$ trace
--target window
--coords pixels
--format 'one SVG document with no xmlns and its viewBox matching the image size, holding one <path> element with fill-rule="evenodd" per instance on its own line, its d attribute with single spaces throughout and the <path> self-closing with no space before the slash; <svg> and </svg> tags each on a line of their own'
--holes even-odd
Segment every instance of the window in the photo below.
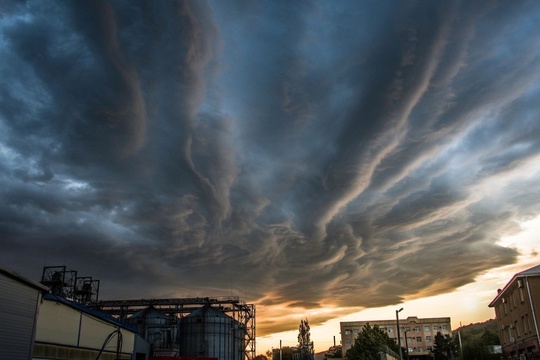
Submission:
<svg viewBox="0 0 540 360">
<path fill-rule="evenodd" d="M 426 342 L 430 342 L 431 340 L 431 336 L 426 336 Z"/>
<path fill-rule="evenodd" d="M 520 301 L 523 302 L 524 302 L 524 296 L 523 289 L 521 286 L 519 289 Z"/>
<path fill-rule="evenodd" d="M 413 338 L 409 337 L 407 337 L 407 342 L 408 344 L 412 342 Z"/>
<path fill-rule="evenodd" d="M 415 332 L 419 332 L 420 331 L 420 327 L 419 326 L 415 326 L 414 329 Z"/>
<path fill-rule="evenodd" d="M 393 328 L 392 327 L 388 327 L 387 330 L 388 333 L 393 333 Z"/>
<path fill-rule="evenodd" d="M 348 329 L 346 330 L 345 331 L 345 335 L 349 335 L 350 334 L 350 330 Z"/>
<path fill-rule="evenodd" d="M 529 330 L 530 333 L 531 331 L 531 325 L 530 323 L 528 314 L 525 314 L 525 318 L 528 330 Z"/>
<path fill-rule="evenodd" d="M 417 350 L 418 352 L 422 352 L 423 350 L 423 348 L 422 347 L 418 347 Z"/>
<path fill-rule="evenodd" d="M 416 337 L 416 341 L 419 342 L 423 341 L 422 340 L 422 338 L 420 337 Z"/>
<path fill-rule="evenodd" d="M 410 332 L 410 327 L 405 327 L 405 331 L 408 332 Z"/>
<path fill-rule="evenodd" d="M 504 309 L 504 313 L 505 315 L 508 314 L 508 310 L 506 300 L 506 298 L 503 298 L 502 301 Z"/>
<path fill-rule="evenodd" d="M 442 326 L 442 330 L 448 330 L 448 325 L 444 324 Z"/>
<path fill-rule="evenodd" d="M 513 294 L 510 294 L 508 297 L 510 308 L 511 310 L 514 306 L 514 301 L 513 301 L 514 299 Z"/>
<path fill-rule="evenodd" d="M 517 335 L 518 337 L 521 336 L 521 331 L 519 325 L 517 321 L 514 321 L 514 326 L 516 330 Z"/>
<path fill-rule="evenodd" d="M 353 329 L 353 334 L 358 334 L 358 329 Z"/>
<path fill-rule="evenodd" d="M 438 331 L 439 330 L 439 326 L 438 325 L 434 325 L 433 328 L 434 331 Z"/>
<path fill-rule="evenodd" d="M 432 351 L 432 347 L 430 346 L 428 346 L 427 349 L 427 351 L 431 352 Z"/>
<path fill-rule="evenodd" d="M 429 325 L 425 325 L 424 327 L 424 331 L 426 332 L 430 332 L 431 330 L 430 331 L 430 326 Z"/>
<path fill-rule="evenodd" d="M 345 345 L 350 346 L 351 344 L 351 340 L 345 340 Z"/>
</svg>

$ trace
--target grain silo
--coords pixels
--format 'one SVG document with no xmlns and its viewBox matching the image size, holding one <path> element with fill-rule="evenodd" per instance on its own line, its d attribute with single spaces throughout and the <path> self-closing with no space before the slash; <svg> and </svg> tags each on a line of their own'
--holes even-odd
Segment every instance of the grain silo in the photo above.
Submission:
<svg viewBox="0 0 540 360">
<path fill-rule="evenodd" d="M 124 322 L 137 328 L 139 332 L 152 346 L 155 351 L 160 350 L 171 350 L 176 347 L 174 343 L 176 336 L 177 317 L 167 315 L 157 309 L 153 306 L 150 306 L 142 310 L 125 319 Z"/>
<path fill-rule="evenodd" d="M 245 343 L 246 331 L 245 326 L 216 308 L 207 304 L 181 319 L 179 332 L 180 340 L 180 355 L 194 357 L 214 357 L 220 359 L 239 360 L 243 360 L 245 356 Z"/>
</svg>

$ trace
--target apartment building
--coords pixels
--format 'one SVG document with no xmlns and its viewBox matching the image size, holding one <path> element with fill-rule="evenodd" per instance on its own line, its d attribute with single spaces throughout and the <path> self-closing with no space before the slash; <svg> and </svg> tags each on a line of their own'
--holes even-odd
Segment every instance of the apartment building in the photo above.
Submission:
<svg viewBox="0 0 540 360">
<path fill-rule="evenodd" d="M 501 289 L 497 289 L 497 295 L 488 306 L 494 309 L 497 318 L 499 335 L 501 342 L 503 357 L 510 360 L 523 360 L 540 359 L 540 338 L 538 317 L 540 314 L 540 265 L 539 265 L 514 275 L 508 283 Z"/>
<path fill-rule="evenodd" d="M 435 335 L 439 332 L 444 335 L 451 335 L 451 321 L 450 317 L 425 318 L 420 318 L 413 316 L 399 321 L 401 346 L 408 349 L 408 353 L 403 354 L 404 359 L 415 360 L 426 358 L 431 356 Z M 398 344 L 397 335 L 397 322 L 395 318 L 391 320 L 380 320 L 364 321 L 340 322 L 341 338 L 343 350 L 343 354 L 352 347 L 355 339 L 363 326 L 369 323 L 372 326 L 376 325 L 381 329 L 387 332 L 390 338 L 394 339 Z"/>
</svg>

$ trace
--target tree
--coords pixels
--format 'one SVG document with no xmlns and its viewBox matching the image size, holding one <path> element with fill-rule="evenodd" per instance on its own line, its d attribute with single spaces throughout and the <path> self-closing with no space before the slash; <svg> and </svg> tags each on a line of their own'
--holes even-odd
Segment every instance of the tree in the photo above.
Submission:
<svg viewBox="0 0 540 360">
<path fill-rule="evenodd" d="M 479 338 L 474 338 L 465 342 L 463 346 L 463 350 L 462 359 L 465 360 L 495 360 L 500 359 L 500 354 L 494 354 L 490 352 L 489 344 L 487 345 Z"/>
<path fill-rule="evenodd" d="M 254 360 L 268 360 L 268 357 L 266 355 L 260 354 L 256 356 L 255 355 Z"/>
<path fill-rule="evenodd" d="M 395 341 L 390 338 L 386 332 L 382 330 L 376 325 L 372 327 L 367 323 L 361 330 L 352 347 L 346 352 L 345 356 L 347 360 L 377 360 L 380 358 L 379 353 L 385 353 L 390 354 L 396 358 L 399 358 L 399 349 Z"/>
<path fill-rule="evenodd" d="M 457 356 L 457 347 L 456 340 L 451 337 L 447 334 L 443 335 L 438 331 L 434 339 L 433 354 L 435 360 L 449 360 Z"/>
<path fill-rule="evenodd" d="M 300 360 L 309 359 L 313 359 L 314 351 L 314 345 L 310 338 L 310 328 L 307 317 L 306 319 L 300 321 L 299 327 L 298 342 L 298 351 L 300 356 Z"/>
<path fill-rule="evenodd" d="M 324 356 L 324 359 L 340 358 L 344 357 L 342 355 L 342 346 L 340 345 L 336 345 L 338 346 L 333 346 L 328 349 Z"/>
<path fill-rule="evenodd" d="M 281 348 L 281 359 L 284 360 L 294 360 L 295 356 L 296 353 L 297 355 L 297 347 L 293 347 L 285 346 Z M 273 349 L 273 352 L 269 358 L 273 360 L 280 360 L 280 350 L 278 347 L 277 349 Z"/>
<path fill-rule="evenodd" d="M 500 354 L 492 353 L 491 347 L 495 345 L 500 345 L 500 340 L 498 336 L 494 334 L 490 331 L 486 329 L 482 335 L 474 337 L 469 338 L 464 342 L 462 354 L 462 360 L 496 360 L 500 358 Z"/>
<path fill-rule="evenodd" d="M 485 346 L 494 345 L 500 345 L 500 339 L 498 335 L 491 332 L 490 330 L 486 329 L 485 331 L 480 338 L 483 343 Z"/>
</svg>

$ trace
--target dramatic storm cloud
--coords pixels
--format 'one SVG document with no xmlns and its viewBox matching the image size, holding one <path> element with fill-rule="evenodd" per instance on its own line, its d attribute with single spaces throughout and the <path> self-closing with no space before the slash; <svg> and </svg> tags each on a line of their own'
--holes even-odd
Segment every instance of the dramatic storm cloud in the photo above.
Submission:
<svg viewBox="0 0 540 360">
<path fill-rule="evenodd" d="M 42 265 L 64 265 L 101 280 L 101 299 L 237 295 L 258 305 L 258 335 L 296 327 L 286 316 L 324 307 L 354 310 L 400 303 L 403 299 L 445 293 L 470 282 L 484 271 L 515 262 L 519 251 L 499 245 L 501 237 L 518 232 L 520 222 L 540 215 L 540 3 L 533 1 L 213 1 L 6 1 L 0 5 L 0 263 L 25 274 L 40 276 Z"/>
</svg>

